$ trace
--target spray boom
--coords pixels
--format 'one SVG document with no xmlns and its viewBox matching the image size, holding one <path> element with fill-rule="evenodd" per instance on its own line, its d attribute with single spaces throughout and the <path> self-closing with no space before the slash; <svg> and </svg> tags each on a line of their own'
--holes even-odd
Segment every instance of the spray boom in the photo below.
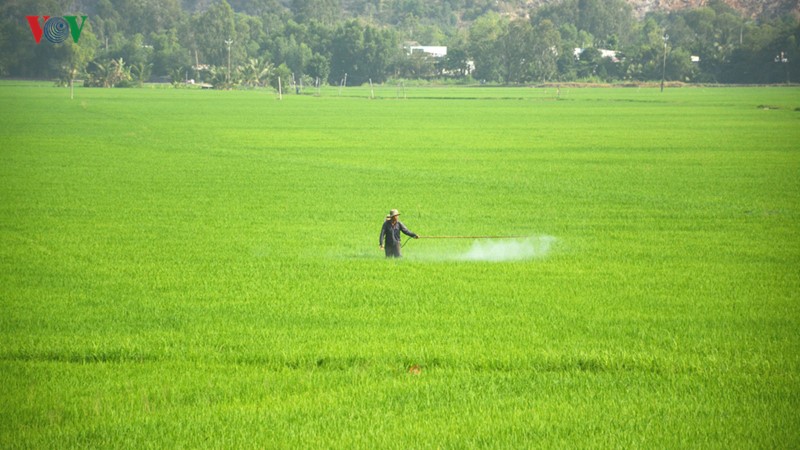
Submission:
<svg viewBox="0 0 800 450">
<path fill-rule="evenodd" d="M 419 239 L 524 239 L 530 236 L 418 236 Z M 401 246 L 401 248 L 405 246 L 405 244 L 413 238 L 408 238 Z"/>
<path fill-rule="evenodd" d="M 522 238 L 526 238 L 529 236 L 420 236 L 419 239 L 501 239 Z"/>
</svg>

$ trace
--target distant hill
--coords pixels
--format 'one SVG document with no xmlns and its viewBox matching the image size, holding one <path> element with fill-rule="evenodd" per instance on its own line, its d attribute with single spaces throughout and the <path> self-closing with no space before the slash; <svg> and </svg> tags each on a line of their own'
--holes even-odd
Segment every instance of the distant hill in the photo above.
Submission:
<svg viewBox="0 0 800 450">
<path fill-rule="evenodd" d="M 795 17 L 800 16 L 800 3 L 796 0 L 723 0 L 721 1 L 739 12 L 744 16 L 752 18 L 761 17 L 774 17 L 791 14 Z M 660 10 L 675 10 L 684 8 L 699 7 L 707 5 L 710 0 L 628 0 L 628 3 L 632 5 L 638 16 L 642 16 L 648 12 Z"/>
<path fill-rule="evenodd" d="M 753 18 L 775 18 L 781 16 L 790 15 L 796 18 L 800 18 L 800 2 L 796 0 L 720 0 L 746 17 Z M 712 1 L 708 0 L 626 0 L 632 7 L 637 17 L 641 18 L 649 12 L 660 11 L 669 11 L 706 6 Z M 559 0 L 528 0 L 527 6 L 534 7 L 557 2 Z"/>
</svg>

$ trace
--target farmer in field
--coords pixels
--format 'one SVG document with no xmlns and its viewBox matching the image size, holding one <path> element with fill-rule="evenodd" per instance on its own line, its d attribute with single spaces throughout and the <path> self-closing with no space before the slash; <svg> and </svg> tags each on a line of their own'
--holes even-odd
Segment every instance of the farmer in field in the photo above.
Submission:
<svg viewBox="0 0 800 450">
<path fill-rule="evenodd" d="M 385 250 L 386 258 L 393 257 L 397 258 L 401 257 L 401 239 L 400 232 L 401 232 L 416 239 L 420 237 L 411 231 L 398 220 L 400 214 L 397 209 L 392 209 L 383 224 L 379 240 L 380 248 Z"/>
</svg>

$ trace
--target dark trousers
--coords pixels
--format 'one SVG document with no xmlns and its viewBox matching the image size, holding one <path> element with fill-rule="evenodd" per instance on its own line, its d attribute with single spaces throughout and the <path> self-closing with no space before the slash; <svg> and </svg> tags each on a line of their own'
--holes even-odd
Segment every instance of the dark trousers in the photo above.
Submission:
<svg viewBox="0 0 800 450">
<path fill-rule="evenodd" d="M 401 252 L 401 246 L 398 242 L 398 244 L 386 244 L 384 248 L 386 257 L 388 258 L 393 257 L 398 258 L 402 257 Z"/>
</svg>

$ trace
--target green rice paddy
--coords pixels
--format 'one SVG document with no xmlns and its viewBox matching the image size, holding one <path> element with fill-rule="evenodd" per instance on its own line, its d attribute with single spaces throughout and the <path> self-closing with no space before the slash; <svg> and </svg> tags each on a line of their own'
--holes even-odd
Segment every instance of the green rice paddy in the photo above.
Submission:
<svg viewBox="0 0 800 450">
<path fill-rule="evenodd" d="M 67 89 L 3 81 L 0 92 L 0 448 L 684 448 L 797 448 L 800 444 L 800 108 L 799 88 L 560 88 L 375 88 L 330 88 L 277 99 L 273 92 L 152 89 L 76 89 L 73 101 Z M 421 236 L 526 236 L 515 240 L 421 239 L 406 243 L 403 260 L 386 260 L 378 246 L 379 227 L 390 208 L 400 209 L 402 222 Z"/>
</svg>

